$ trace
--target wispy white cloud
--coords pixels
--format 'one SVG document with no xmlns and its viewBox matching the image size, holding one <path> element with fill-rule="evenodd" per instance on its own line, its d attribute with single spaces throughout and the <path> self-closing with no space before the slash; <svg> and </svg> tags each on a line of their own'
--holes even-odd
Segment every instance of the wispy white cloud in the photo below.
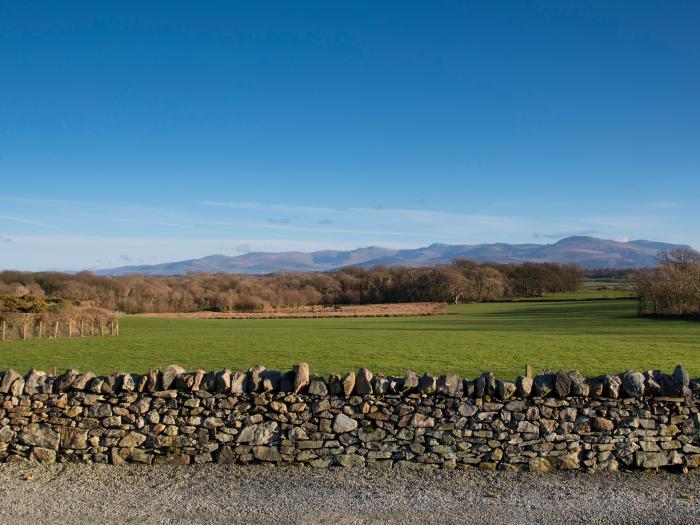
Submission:
<svg viewBox="0 0 700 525">
<path fill-rule="evenodd" d="M 243 210 L 274 211 L 297 213 L 332 213 L 338 211 L 338 209 L 322 207 L 317 207 L 299 206 L 284 204 L 270 204 L 254 202 L 233 202 L 211 201 L 200 201 L 198 204 L 209 207 L 215 207 L 236 209 Z"/>
<path fill-rule="evenodd" d="M 20 217 L 6 216 L 0 216 L 0 221 L 6 221 L 29 225 L 53 230 L 56 231 L 65 231 L 58 227 L 40 222 L 33 220 L 25 219 Z"/>
</svg>

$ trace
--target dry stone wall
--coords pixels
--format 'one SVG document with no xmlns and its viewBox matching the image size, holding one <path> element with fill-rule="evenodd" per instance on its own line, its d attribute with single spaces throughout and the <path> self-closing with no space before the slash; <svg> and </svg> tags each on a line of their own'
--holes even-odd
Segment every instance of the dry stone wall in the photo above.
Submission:
<svg viewBox="0 0 700 525">
<path fill-rule="evenodd" d="M 34 369 L 24 376 L 10 370 L 0 375 L 0 462 L 18 461 L 171 464 L 268 462 L 316 467 L 449 468 L 545 472 L 556 470 L 584 469 L 589 471 L 663 467 L 683 470 L 700 466 L 700 380 L 691 380 L 681 365 L 670 376 L 657 371 L 587 378 L 576 372 L 520 377 L 514 382 L 496 380 L 489 372 L 471 381 L 450 375 L 437 377 L 408 373 L 403 377 L 382 377 L 364 369 L 325 380 L 312 375 L 304 362 L 285 374 L 258 366 L 246 372 L 188 372 L 175 365 L 142 375 L 118 374 L 102 377 L 70 370 L 56 378 Z"/>
</svg>

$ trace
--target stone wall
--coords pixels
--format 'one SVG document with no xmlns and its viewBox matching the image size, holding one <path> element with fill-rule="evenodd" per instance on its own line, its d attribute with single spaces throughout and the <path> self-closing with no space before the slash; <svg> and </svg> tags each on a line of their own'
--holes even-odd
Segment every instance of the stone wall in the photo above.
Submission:
<svg viewBox="0 0 700 525">
<path fill-rule="evenodd" d="M 489 373 L 470 381 L 454 376 L 418 376 L 409 372 L 403 377 L 373 376 L 368 370 L 322 379 L 309 375 L 308 365 L 302 363 L 286 374 L 257 367 L 246 372 L 187 372 L 176 366 L 142 375 L 118 374 L 102 377 L 70 370 L 57 378 L 33 369 L 26 377 L 9 370 L 0 376 L 0 461 L 74 462 L 167 464 L 268 462 L 316 467 L 453 468 L 543 472 L 560 469 L 607 470 L 668 467 L 682 470 L 700 466 L 700 381 L 692 380 L 680 365 L 670 376 L 657 371 L 586 378 L 576 372 L 520 377 L 514 382 L 498 381 Z"/>
</svg>

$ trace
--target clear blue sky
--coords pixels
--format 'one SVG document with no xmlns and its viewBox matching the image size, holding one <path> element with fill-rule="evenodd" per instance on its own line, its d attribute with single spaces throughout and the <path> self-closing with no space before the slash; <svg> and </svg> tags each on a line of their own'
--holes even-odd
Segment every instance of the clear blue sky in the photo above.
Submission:
<svg viewBox="0 0 700 525">
<path fill-rule="evenodd" d="M 159 262 L 221 253 L 233 255 L 250 250 L 306 250 L 374 245 L 413 247 L 432 243 L 549 242 L 576 232 L 609 238 L 644 238 L 700 244 L 700 1 L 505 2 L 340 2 L 0 1 L 0 269 L 72 269 Z"/>
</svg>

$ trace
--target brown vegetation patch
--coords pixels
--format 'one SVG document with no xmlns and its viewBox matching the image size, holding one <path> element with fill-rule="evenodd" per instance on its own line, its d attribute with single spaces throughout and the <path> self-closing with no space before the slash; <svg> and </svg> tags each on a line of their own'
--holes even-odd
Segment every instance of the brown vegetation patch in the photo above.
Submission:
<svg viewBox="0 0 700 525">
<path fill-rule="evenodd" d="M 260 312 L 215 312 L 205 311 L 185 313 L 151 313 L 135 314 L 136 317 L 167 318 L 212 319 L 274 319 L 297 318 L 333 318 L 356 317 L 391 317 L 445 315 L 449 313 L 444 303 L 433 303 L 423 302 L 421 303 L 375 304 L 367 305 L 317 305 L 292 308 L 281 308 L 268 310 Z"/>
</svg>

